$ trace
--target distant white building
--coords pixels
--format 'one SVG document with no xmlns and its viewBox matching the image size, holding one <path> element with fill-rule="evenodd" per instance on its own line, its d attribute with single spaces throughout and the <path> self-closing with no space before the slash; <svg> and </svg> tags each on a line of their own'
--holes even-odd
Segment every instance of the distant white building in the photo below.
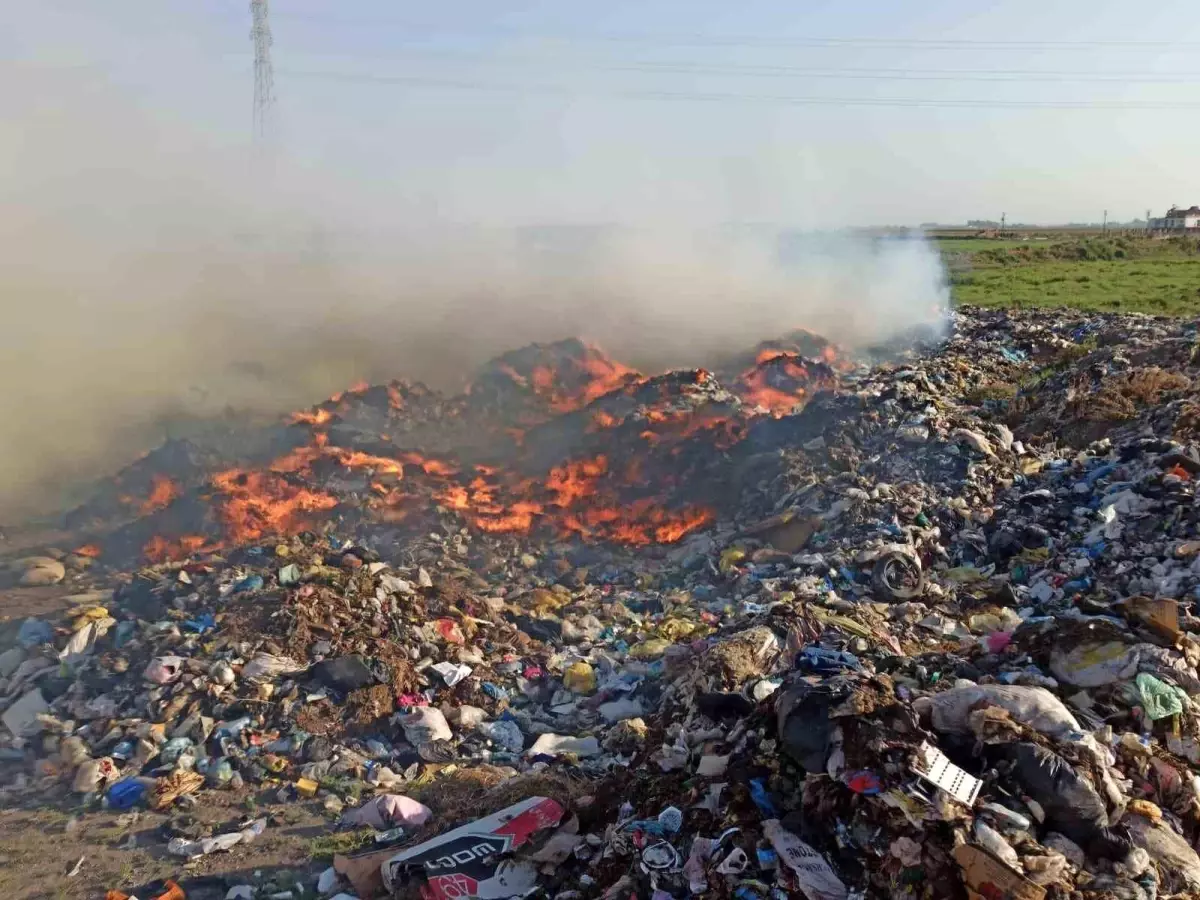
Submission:
<svg viewBox="0 0 1200 900">
<path fill-rule="evenodd" d="M 1151 218 L 1149 225 L 1150 230 L 1158 232 L 1177 233 L 1195 230 L 1200 232 L 1200 206 L 1192 206 L 1188 208 L 1172 207 L 1163 218 Z"/>
</svg>

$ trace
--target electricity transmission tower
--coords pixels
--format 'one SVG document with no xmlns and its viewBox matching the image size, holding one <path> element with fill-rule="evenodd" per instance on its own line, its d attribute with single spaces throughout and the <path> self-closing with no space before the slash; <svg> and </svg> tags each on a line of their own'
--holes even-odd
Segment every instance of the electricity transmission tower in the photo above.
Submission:
<svg viewBox="0 0 1200 900">
<path fill-rule="evenodd" d="M 270 54 L 272 39 L 268 17 L 268 0 L 250 0 L 250 8 L 252 15 L 252 26 L 250 35 L 254 44 L 254 71 L 255 77 L 253 115 L 253 131 L 256 141 L 262 141 L 268 136 L 271 114 L 274 103 L 273 73 Z"/>
</svg>

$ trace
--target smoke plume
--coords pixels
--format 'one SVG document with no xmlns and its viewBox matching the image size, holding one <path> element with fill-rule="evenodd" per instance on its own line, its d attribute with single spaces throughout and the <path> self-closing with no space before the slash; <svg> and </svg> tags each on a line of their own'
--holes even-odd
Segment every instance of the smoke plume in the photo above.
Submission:
<svg viewBox="0 0 1200 900">
<path fill-rule="evenodd" d="M 6 425 L 0 452 L 0 521 L 61 508 L 76 488 L 158 444 L 178 421 L 234 410 L 268 415 L 308 405 L 359 379 L 412 378 L 446 388 L 461 387 L 473 367 L 496 353 L 525 343 L 581 335 L 642 371 L 710 363 L 714 357 L 803 326 L 853 346 L 886 339 L 916 325 L 940 323 L 948 302 L 938 259 L 920 240 L 877 241 L 845 235 L 781 240 L 776 228 L 674 220 L 669 209 L 648 213 L 630 196 L 628 221 L 502 222 L 487 208 L 449 223 L 385 190 L 373 192 L 337 172 L 254 156 L 240 141 L 222 141 L 179 115 L 142 109 L 104 81 L 60 72 L 0 88 L 8 114 L 0 128 L 0 239 L 5 317 L 0 333 L 0 418 Z"/>
</svg>

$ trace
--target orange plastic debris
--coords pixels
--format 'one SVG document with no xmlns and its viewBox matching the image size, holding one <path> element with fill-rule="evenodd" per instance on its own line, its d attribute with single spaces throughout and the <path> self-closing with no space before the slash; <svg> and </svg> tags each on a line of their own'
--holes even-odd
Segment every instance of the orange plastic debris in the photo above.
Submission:
<svg viewBox="0 0 1200 900">
<path fill-rule="evenodd" d="M 166 890 L 151 900 L 186 900 L 186 893 L 177 883 L 172 880 L 166 880 Z"/>
</svg>

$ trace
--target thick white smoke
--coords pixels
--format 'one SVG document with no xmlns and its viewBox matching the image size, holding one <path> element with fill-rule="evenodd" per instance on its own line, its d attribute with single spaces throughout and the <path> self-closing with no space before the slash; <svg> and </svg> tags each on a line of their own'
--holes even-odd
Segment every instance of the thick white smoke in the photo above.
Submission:
<svg viewBox="0 0 1200 900">
<path fill-rule="evenodd" d="M 937 255 L 919 240 L 880 241 L 849 235 L 780 239 L 776 229 L 731 228 L 724 220 L 675 222 L 669 209 L 614 222 L 548 222 L 542 227 L 497 224 L 494 210 L 478 209 L 480 225 L 432 221 L 428 211 L 324 169 L 298 170 L 278 159 L 272 166 L 187 124 L 185 115 L 140 110 L 118 90 L 77 75 L 26 75 L 0 89 L 8 113 L 0 129 L 0 248 L 5 317 L 0 332 L 0 418 L 6 425 L 0 460 L 0 517 L 8 521 L 63 504 L 73 486 L 117 467 L 162 439 L 166 420 L 233 409 L 273 413 L 309 404 L 359 378 L 407 377 L 456 388 L 490 355 L 529 342 L 581 334 L 643 371 L 710 362 L 713 357 L 803 326 L 852 345 L 877 341 L 944 317 L 947 296 Z"/>
</svg>

